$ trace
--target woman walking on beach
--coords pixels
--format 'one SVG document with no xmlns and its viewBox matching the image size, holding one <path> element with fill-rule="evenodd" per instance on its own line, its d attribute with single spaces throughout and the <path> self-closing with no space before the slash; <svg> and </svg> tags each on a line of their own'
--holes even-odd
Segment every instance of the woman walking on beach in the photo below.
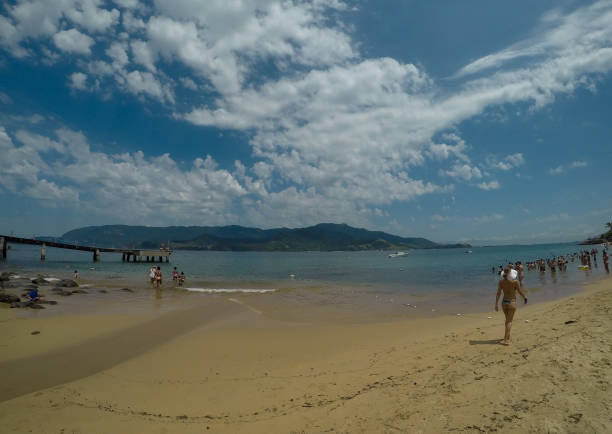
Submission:
<svg viewBox="0 0 612 434">
<path fill-rule="evenodd" d="M 503 290 L 504 296 L 502 300 L 502 307 L 505 317 L 505 334 L 503 340 L 500 342 L 504 345 L 509 345 L 510 341 L 510 333 L 513 319 L 516 309 L 516 291 L 523 297 L 525 305 L 527 303 L 527 299 L 524 293 L 522 292 L 520 284 L 515 280 L 510 280 L 510 273 L 511 269 L 509 266 L 504 269 L 503 279 L 499 281 L 495 305 L 495 311 L 500 310 L 498 305 L 500 296 Z"/>
</svg>

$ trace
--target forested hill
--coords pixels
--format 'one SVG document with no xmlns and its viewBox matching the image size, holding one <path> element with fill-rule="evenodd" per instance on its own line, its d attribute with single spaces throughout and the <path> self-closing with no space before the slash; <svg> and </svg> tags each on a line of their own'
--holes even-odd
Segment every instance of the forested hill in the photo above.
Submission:
<svg viewBox="0 0 612 434">
<path fill-rule="evenodd" d="M 468 244 L 439 244 L 423 238 L 405 238 L 381 232 L 351 227 L 345 224 L 319 224 L 311 227 L 294 229 L 282 228 L 265 230 L 238 226 L 205 227 L 197 226 L 182 226 L 156 227 L 113 225 L 84 227 L 70 231 L 62 235 L 62 240 L 67 242 L 102 247 L 133 248 L 159 248 L 162 243 L 176 249 L 231 251 L 313 251 L 398 250 L 412 248 L 439 248 L 468 247 Z"/>
</svg>

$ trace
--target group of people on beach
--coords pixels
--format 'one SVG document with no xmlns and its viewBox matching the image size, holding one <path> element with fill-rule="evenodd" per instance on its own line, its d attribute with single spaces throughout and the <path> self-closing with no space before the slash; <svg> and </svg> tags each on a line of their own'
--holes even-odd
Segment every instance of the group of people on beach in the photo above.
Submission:
<svg viewBox="0 0 612 434">
<path fill-rule="evenodd" d="M 590 250 L 583 250 L 579 252 L 569 253 L 565 255 L 554 256 L 551 258 L 541 258 L 524 263 L 528 271 L 539 271 L 544 274 L 547 270 L 552 273 L 559 271 L 566 271 L 568 264 L 579 260 L 581 265 L 579 268 L 587 270 L 598 266 L 597 259 L 598 249 L 594 248 Z M 518 270 L 519 282 L 522 285 L 524 274 L 524 268 L 520 260 L 515 263 L 511 263 L 513 270 Z M 602 253 L 602 261 L 605 269 L 609 274 L 609 256 L 607 251 L 607 247 L 604 247 Z M 492 272 L 502 274 L 504 269 L 502 265 L 498 267 L 492 267 Z"/>
<path fill-rule="evenodd" d="M 162 271 L 160 266 L 152 266 L 148 273 L 150 280 L 152 288 L 161 288 L 163 284 L 163 276 Z M 185 282 L 185 276 L 184 272 L 178 272 L 177 267 L 174 267 L 172 274 L 173 282 L 175 287 L 182 287 Z"/>
<path fill-rule="evenodd" d="M 500 265 L 498 268 L 492 267 L 492 273 L 499 272 L 501 278 L 498 283 L 495 305 L 495 311 L 499 311 L 499 299 L 503 292 L 503 296 L 501 305 L 505 316 L 505 329 L 504 338 L 499 342 L 505 345 L 509 345 L 513 318 L 516 310 L 516 304 L 517 292 L 523 299 L 526 305 L 528 300 L 523 290 L 524 270 L 521 260 L 514 263 L 510 262 L 505 268 Z M 545 259 L 542 258 L 526 263 L 527 270 L 538 270 L 542 273 L 546 272 L 547 268 L 552 273 L 556 273 L 557 269 L 561 272 L 566 271 L 568 262 L 573 262 L 579 258 L 582 265 L 579 268 L 586 270 L 591 269 L 592 265 L 597 266 L 597 258 L 598 250 L 594 247 L 593 249 Z M 609 273 L 609 256 L 607 250 L 607 246 L 604 246 L 602 254 L 602 259 L 606 272 Z"/>
</svg>

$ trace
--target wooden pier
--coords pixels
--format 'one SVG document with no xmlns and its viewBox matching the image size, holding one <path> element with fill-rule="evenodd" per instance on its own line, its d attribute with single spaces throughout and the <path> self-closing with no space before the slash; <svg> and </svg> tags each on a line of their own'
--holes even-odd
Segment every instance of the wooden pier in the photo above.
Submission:
<svg viewBox="0 0 612 434">
<path fill-rule="evenodd" d="M 93 261 L 98 262 L 102 253 L 121 253 L 123 262 L 170 262 L 171 250 L 162 249 L 158 250 L 130 249 L 106 248 L 91 246 L 81 246 L 77 244 L 73 244 L 51 241 L 0 235 L 0 260 L 5 260 L 7 257 L 9 243 L 14 244 L 41 245 L 41 260 L 46 260 L 46 248 L 51 247 L 65 249 L 85 251 L 93 253 Z"/>
<path fill-rule="evenodd" d="M 122 250 L 122 261 L 126 262 L 130 262 L 130 258 L 132 258 L 132 262 L 165 262 L 169 262 L 171 251 L 169 250 L 144 250 L 137 249 L 133 250 Z M 159 261 L 155 261 L 158 257 Z"/>
</svg>

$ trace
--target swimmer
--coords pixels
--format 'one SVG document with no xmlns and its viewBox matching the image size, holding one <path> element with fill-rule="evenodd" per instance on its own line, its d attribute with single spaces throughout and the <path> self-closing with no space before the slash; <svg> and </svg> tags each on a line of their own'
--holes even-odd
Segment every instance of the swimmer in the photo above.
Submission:
<svg viewBox="0 0 612 434">
<path fill-rule="evenodd" d="M 510 274 L 511 268 L 506 266 L 503 279 L 499 281 L 496 297 L 495 308 L 496 313 L 499 309 L 498 305 L 500 296 L 503 290 L 504 296 L 502 300 L 502 308 L 505 315 L 505 334 L 503 340 L 500 342 L 504 345 L 509 345 L 510 341 L 510 335 L 512 324 L 514 314 L 516 310 L 516 291 L 523 297 L 525 305 L 527 302 L 527 298 L 522 291 L 519 283 L 515 280 L 510 280 Z"/>
</svg>

